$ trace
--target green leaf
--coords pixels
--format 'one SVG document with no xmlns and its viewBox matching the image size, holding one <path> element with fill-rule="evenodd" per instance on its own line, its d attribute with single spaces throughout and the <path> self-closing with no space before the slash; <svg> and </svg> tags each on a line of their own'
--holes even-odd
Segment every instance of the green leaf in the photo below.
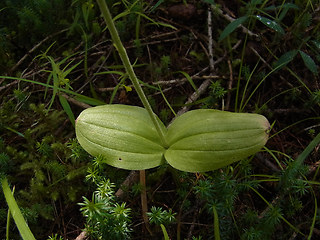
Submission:
<svg viewBox="0 0 320 240">
<path fill-rule="evenodd" d="M 80 114 L 76 121 L 76 135 L 80 144 L 87 152 L 96 157 L 102 155 L 106 163 L 115 167 L 131 170 L 138 170 L 156 167 L 164 163 L 164 159 L 163 154 L 166 149 L 162 146 L 160 138 L 146 109 L 139 107 L 116 104 L 114 105 L 107 105 L 86 109 Z M 160 126 L 165 133 L 166 129 L 162 122 L 158 119 Z"/>
<path fill-rule="evenodd" d="M 300 50 L 299 51 L 300 55 L 302 58 L 306 67 L 313 73 L 316 75 L 318 74 L 317 66 L 313 59 L 307 54 L 304 52 Z"/>
<path fill-rule="evenodd" d="M 143 107 L 120 105 L 105 105 L 87 109 L 82 112 L 76 121 L 76 132 L 77 138 L 82 147 L 93 156 L 102 156 L 107 164 L 117 167 L 130 170 L 138 170 L 156 167 L 164 163 L 164 158 L 173 167 L 183 171 L 194 172 L 202 172 L 209 171 L 224 167 L 234 162 L 254 154 L 262 148 L 268 139 L 269 123 L 266 118 L 258 114 L 234 113 L 208 109 L 201 109 L 188 112 L 176 118 L 167 130 L 162 122 L 158 120 L 169 146 L 167 150 L 163 145 L 150 117 Z"/>
<path fill-rule="evenodd" d="M 265 17 L 263 17 L 259 15 L 255 16 L 256 18 L 257 19 L 268 27 L 279 33 L 284 34 L 285 32 L 281 26 L 275 21 L 272 20 Z"/>
<path fill-rule="evenodd" d="M 190 172 L 203 172 L 218 169 L 245 158 L 257 152 L 263 147 L 267 140 L 268 136 L 268 130 L 270 126 L 266 118 L 258 114 L 240 113 L 234 113 L 208 109 L 198 109 L 186 113 L 176 118 L 168 128 L 166 137 L 169 147 L 165 153 L 165 158 L 170 165 L 180 170 Z"/>
<path fill-rule="evenodd" d="M 164 2 L 164 0 L 159 0 L 150 10 L 150 12 L 152 12 Z"/>
<path fill-rule="evenodd" d="M 146 110 L 139 107 L 116 104 L 95 107 L 84 110 L 76 120 L 76 133 L 79 143 L 87 152 L 96 157 L 101 155 L 107 164 L 116 167 L 131 170 L 138 170 L 156 167 L 164 163 L 164 158 L 173 167 L 182 171 L 195 172 L 201 172 L 210 171 L 221 168 L 254 154 L 262 148 L 268 139 L 269 123 L 265 117 L 257 114 L 227 112 L 210 109 L 199 109 L 188 112 L 176 118 L 167 130 L 161 121 L 157 117 L 169 147 L 164 146 Z"/>
<path fill-rule="evenodd" d="M 279 69 L 286 65 L 293 60 L 296 55 L 297 55 L 298 51 L 296 50 L 293 50 L 289 51 L 282 55 L 277 61 L 274 65 L 275 68 L 279 68 Z"/>
<path fill-rule="evenodd" d="M 224 29 L 219 38 L 219 41 L 221 41 L 225 38 L 230 34 L 238 27 L 248 19 L 248 16 L 242 16 L 244 17 L 239 17 L 241 18 L 236 19 L 227 25 L 228 26 Z"/>
</svg>

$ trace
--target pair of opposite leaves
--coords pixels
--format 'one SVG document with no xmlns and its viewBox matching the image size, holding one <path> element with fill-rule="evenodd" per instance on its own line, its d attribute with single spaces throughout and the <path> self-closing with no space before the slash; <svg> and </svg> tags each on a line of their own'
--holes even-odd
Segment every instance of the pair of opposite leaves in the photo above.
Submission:
<svg viewBox="0 0 320 240">
<path fill-rule="evenodd" d="M 157 118 L 164 133 L 168 146 L 163 146 L 161 140 L 147 111 L 140 107 L 116 104 L 118 105 L 107 105 L 90 108 L 83 111 L 76 120 L 76 136 L 81 146 L 89 153 L 94 156 L 103 156 L 107 164 L 120 168 L 131 170 L 139 170 L 151 168 L 161 165 L 166 161 L 173 167 L 183 171 L 192 172 L 203 172 L 218 169 L 249 156 L 259 151 L 267 142 L 270 125 L 267 119 L 262 115 L 246 113 L 234 113 L 209 109 L 202 109 L 190 111 L 176 118 L 168 128 Z"/>
</svg>

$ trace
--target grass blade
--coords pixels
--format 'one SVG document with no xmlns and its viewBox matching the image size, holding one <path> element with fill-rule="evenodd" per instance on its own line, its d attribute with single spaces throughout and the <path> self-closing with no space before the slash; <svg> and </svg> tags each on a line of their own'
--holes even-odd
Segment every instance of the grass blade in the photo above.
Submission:
<svg viewBox="0 0 320 240">
<path fill-rule="evenodd" d="M 35 238 L 32 233 L 27 224 L 17 204 L 11 191 L 6 178 L 3 178 L 1 182 L 5 198 L 9 207 L 12 216 L 20 233 L 22 238 L 25 240 L 35 240 Z"/>
<path fill-rule="evenodd" d="M 93 74 L 96 76 L 97 75 L 112 74 L 116 74 L 121 76 L 122 77 L 126 74 L 124 72 L 116 71 L 105 71 L 101 72 L 103 71 Z"/>
<path fill-rule="evenodd" d="M 258 60 L 254 68 L 251 72 L 247 79 L 243 92 L 242 97 L 239 108 L 241 113 L 243 111 L 242 104 L 243 106 L 243 102 L 245 98 L 246 92 L 248 88 L 249 83 L 252 77 L 255 72 L 256 69 L 259 64 L 260 60 L 259 62 Z"/>
<path fill-rule="evenodd" d="M 75 127 L 75 118 L 70 106 L 68 102 L 65 97 L 64 97 L 61 95 L 59 95 L 59 100 L 64 110 L 68 116 L 70 120 L 71 124 L 72 122 L 73 127 Z"/>
<path fill-rule="evenodd" d="M 176 113 L 168 101 L 163 92 L 161 89 L 160 85 L 158 85 L 158 86 L 160 90 L 160 92 L 162 96 L 168 107 L 169 107 L 171 111 L 174 115 L 175 117 L 176 115 Z"/>
<path fill-rule="evenodd" d="M 189 82 L 195 91 L 197 92 L 198 90 L 191 77 L 189 74 L 183 71 L 178 71 L 175 73 L 180 73 L 184 75 L 184 76 Z"/>
<path fill-rule="evenodd" d="M 91 98 L 75 92 L 68 89 L 66 89 L 58 87 L 57 90 L 61 91 L 59 92 L 64 92 L 68 94 L 76 96 L 76 99 L 84 103 L 85 103 L 96 106 L 106 104 L 106 103 L 97 99 Z M 0 76 L 0 78 L 15 80 L 18 80 L 35 84 L 50 88 L 54 88 L 54 86 L 45 83 L 39 82 L 32 80 L 22 78 L 5 76 Z"/>
<path fill-rule="evenodd" d="M 174 30 L 176 30 L 178 29 L 170 24 L 168 24 L 161 22 L 157 22 L 152 19 L 146 15 L 140 12 L 135 12 L 135 14 L 139 15 L 144 18 L 148 20 L 157 26 L 161 26 L 170 28 Z"/>
<path fill-rule="evenodd" d="M 313 150 L 320 142 L 320 133 L 318 133 L 318 134 L 309 144 L 299 156 L 297 157 L 296 162 L 298 164 L 302 164 L 304 161 L 309 155 Z"/>
<path fill-rule="evenodd" d="M 59 81 L 59 73 L 60 71 L 59 67 L 54 61 L 51 57 L 48 57 L 52 66 L 52 70 L 53 84 L 53 91 L 50 103 L 48 109 L 50 109 L 58 92 L 58 88 L 60 84 Z"/>
</svg>

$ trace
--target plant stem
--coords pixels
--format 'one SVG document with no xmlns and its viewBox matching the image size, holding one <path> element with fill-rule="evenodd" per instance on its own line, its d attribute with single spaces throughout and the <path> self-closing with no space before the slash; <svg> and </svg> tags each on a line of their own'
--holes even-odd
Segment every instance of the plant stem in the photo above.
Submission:
<svg viewBox="0 0 320 240">
<path fill-rule="evenodd" d="M 112 38 L 114 44 L 119 54 L 125 68 L 139 97 L 145 108 L 148 112 L 153 123 L 160 137 L 162 143 L 164 147 L 168 147 L 165 139 L 165 135 L 163 131 L 160 126 L 159 122 L 156 117 L 140 85 L 137 77 L 134 71 L 129 59 L 126 51 L 122 43 L 115 26 L 109 10 L 105 0 L 97 0 L 100 10 L 104 18 Z"/>
<path fill-rule="evenodd" d="M 141 196 L 141 201 L 142 215 L 144 220 L 145 226 L 148 231 L 151 234 L 149 235 L 153 235 L 149 225 L 149 222 L 147 214 L 148 209 L 147 202 L 146 184 L 145 170 L 140 170 L 140 184 L 142 185 Z"/>
</svg>

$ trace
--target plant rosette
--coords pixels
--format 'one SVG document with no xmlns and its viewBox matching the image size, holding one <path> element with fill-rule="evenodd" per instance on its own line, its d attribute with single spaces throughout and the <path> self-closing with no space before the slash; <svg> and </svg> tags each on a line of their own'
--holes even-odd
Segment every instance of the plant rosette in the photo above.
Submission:
<svg viewBox="0 0 320 240">
<path fill-rule="evenodd" d="M 89 153 L 94 156 L 103 156 L 107 164 L 116 167 L 129 170 L 142 170 L 160 166 L 166 162 L 176 169 L 189 172 L 203 172 L 218 169 L 245 158 L 258 152 L 267 143 L 270 125 L 267 119 L 262 115 L 250 113 L 235 113 L 210 109 L 200 109 L 190 111 L 176 118 L 167 129 L 157 116 L 156 118 L 169 146 L 164 145 L 146 109 L 140 107 L 116 104 L 99 106 L 84 110 L 76 120 L 76 136 L 81 146 Z"/>
</svg>

